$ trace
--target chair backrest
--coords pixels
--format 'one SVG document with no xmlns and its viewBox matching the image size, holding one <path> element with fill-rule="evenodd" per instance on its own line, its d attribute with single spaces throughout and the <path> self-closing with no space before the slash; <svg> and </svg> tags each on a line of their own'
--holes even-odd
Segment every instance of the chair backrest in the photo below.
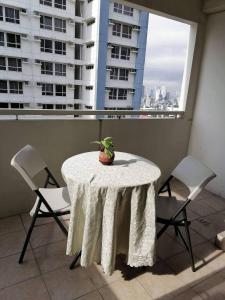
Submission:
<svg viewBox="0 0 225 300">
<path fill-rule="evenodd" d="M 38 188 L 33 180 L 33 179 L 40 171 L 44 170 L 47 166 L 46 164 L 35 148 L 34 149 L 31 145 L 27 145 L 24 147 L 18 152 L 14 156 L 11 161 L 11 165 L 18 171 L 30 187 L 33 190 L 37 190 Z"/>
<path fill-rule="evenodd" d="M 186 185 L 189 189 L 190 193 L 187 199 L 194 200 L 197 196 L 207 184 L 211 180 L 216 177 L 216 174 L 210 169 L 200 161 L 195 158 L 191 156 L 187 156 L 182 160 L 174 170 L 171 175 L 175 177 Z"/>
</svg>

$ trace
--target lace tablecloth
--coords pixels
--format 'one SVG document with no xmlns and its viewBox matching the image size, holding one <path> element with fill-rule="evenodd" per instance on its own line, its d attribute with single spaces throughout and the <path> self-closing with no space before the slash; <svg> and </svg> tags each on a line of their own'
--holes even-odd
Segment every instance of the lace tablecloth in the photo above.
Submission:
<svg viewBox="0 0 225 300">
<path fill-rule="evenodd" d="M 150 161 L 138 156 L 121 152 L 116 152 L 113 165 L 109 166 L 102 165 L 98 160 L 99 152 L 87 152 L 71 157 L 64 162 L 62 168 L 62 174 L 64 179 L 67 184 L 71 201 L 71 213 L 67 246 L 67 255 L 74 255 L 80 250 L 82 250 L 81 259 L 81 266 L 87 267 L 95 261 L 101 264 L 105 273 L 110 274 L 114 271 L 116 254 L 123 253 L 127 255 L 127 264 L 134 267 L 145 266 L 151 266 L 154 264 L 155 252 L 155 235 L 156 231 L 155 222 L 155 202 L 154 183 L 159 177 L 161 173 L 158 167 Z"/>
</svg>

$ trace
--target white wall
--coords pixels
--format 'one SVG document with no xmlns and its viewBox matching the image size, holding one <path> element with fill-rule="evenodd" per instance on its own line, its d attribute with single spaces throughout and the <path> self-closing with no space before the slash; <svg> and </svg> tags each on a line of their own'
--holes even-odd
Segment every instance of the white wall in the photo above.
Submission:
<svg viewBox="0 0 225 300">
<path fill-rule="evenodd" d="M 209 186 L 210 190 L 220 195 L 225 196 L 225 12 L 211 15 L 208 18 L 205 44 L 202 63 L 198 90 L 194 117 L 190 142 L 189 149 L 189 153 L 199 158 L 215 171 L 217 177 Z"/>
</svg>

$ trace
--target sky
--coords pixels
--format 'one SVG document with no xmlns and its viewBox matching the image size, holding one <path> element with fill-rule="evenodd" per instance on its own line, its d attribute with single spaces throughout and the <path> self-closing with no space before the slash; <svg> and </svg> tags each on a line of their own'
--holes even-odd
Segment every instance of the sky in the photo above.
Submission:
<svg viewBox="0 0 225 300">
<path fill-rule="evenodd" d="M 151 88 L 158 86 L 165 85 L 170 93 L 175 95 L 177 91 L 180 92 L 184 67 L 187 51 L 189 36 L 190 26 L 186 24 L 163 17 L 152 14 L 149 14 L 149 21 L 146 52 L 144 76 L 144 85 L 148 87 L 149 93 Z"/>
</svg>

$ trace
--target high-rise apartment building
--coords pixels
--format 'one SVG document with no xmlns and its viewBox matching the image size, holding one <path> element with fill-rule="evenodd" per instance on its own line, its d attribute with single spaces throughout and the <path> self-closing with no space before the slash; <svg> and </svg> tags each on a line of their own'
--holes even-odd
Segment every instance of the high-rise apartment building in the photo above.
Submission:
<svg viewBox="0 0 225 300">
<path fill-rule="evenodd" d="M 0 108 L 29 108 L 62 109 L 139 109 L 141 102 L 143 75 L 148 22 L 148 14 L 123 4 L 106 0 L 0 0 Z"/>
</svg>

